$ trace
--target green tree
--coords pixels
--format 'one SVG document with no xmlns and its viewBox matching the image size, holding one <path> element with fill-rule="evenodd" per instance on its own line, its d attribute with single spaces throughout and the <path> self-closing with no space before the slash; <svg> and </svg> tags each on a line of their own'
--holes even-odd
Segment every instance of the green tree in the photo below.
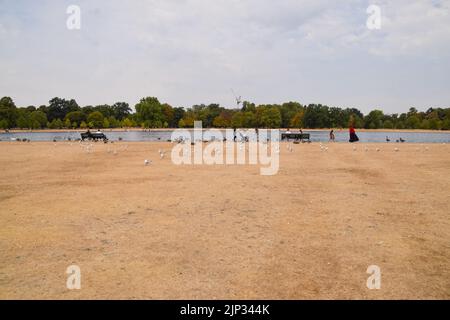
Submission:
<svg viewBox="0 0 450 320">
<path fill-rule="evenodd" d="M 49 101 L 49 105 L 47 109 L 47 116 L 49 120 L 50 121 L 54 121 L 53 120 L 58 118 L 61 119 L 65 119 L 66 115 L 71 112 L 80 110 L 80 108 L 74 99 L 68 100 L 63 99 L 56 97 Z"/>
<path fill-rule="evenodd" d="M 125 128 L 133 127 L 133 123 L 132 120 L 128 119 L 130 118 L 126 118 L 121 121 L 121 126 Z"/>
<path fill-rule="evenodd" d="M 32 126 L 33 129 L 37 129 L 44 128 L 47 124 L 48 121 L 45 113 L 41 111 L 33 111 L 30 116 L 30 119 Z"/>
<path fill-rule="evenodd" d="M 303 127 L 303 125 L 304 111 L 302 110 L 303 111 L 298 111 L 292 118 L 289 124 L 289 127 L 294 128 L 299 128 L 299 129 Z"/>
<path fill-rule="evenodd" d="M 302 108 L 301 104 L 297 102 L 290 102 L 286 103 L 283 103 L 280 108 L 280 109 L 282 120 L 281 127 L 286 128 L 290 127 L 291 123 L 291 121 L 294 117 Z"/>
<path fill-rule="evenodd" d="M 385 129 L 393 129 L 394 127 L 393 122 L 391 120 L 387 120 L 383 122 L 383 125 Z"/>
<path fill-rule="evenodd" d="M 0 121 L 2 121 L 2 127 L 7 128 L 11 128 L 15 126 L 16 125 L 16 121 L 18 117 L 18 111 L 13 101 L 10 97 L 4 97 L 0 99 Z"/>
<path fill-rule="evenodd" d="M 278 128 L 280 127 L 282 122 L 281 113 L 279 109 L 273 106 L 269 106 L 271 107 L 265 107 L 262 111 L 259 125 L 262 127 L 267 128 Z"/>
<path fill-rule="evenodd" d="M 94 111 L 88 116 L 87 120 L 89 124 L 92 124 L 92 127 L 98 128 L 102 128 L 103 126 L 104 117 L 102 113 L 98 111 Z"/>
<path fill-rule="evenodd" d="M 365 125 L 363 126 L 367 129 L 376 129 L 383 128 L 383 121 L 384 115 L 382 111 L 380 110 L 372 110 L 364 119 Z"/>
<path fill-rule="evenodd" d="M 178 127 L 181 128 L 185 128 L 186 125 L 183 119 L 180 119 L 178 123 Z"/>
<path fill-rule="evenodd" d="M 112 107 L 112 111 L 114 118 L 120 121 L 122 121 L 122 120 L 130 115 L 132 111 L 128 103 L 122 102 L 116 102 Z"/>
<path fill-rule="evenodd" d="M 153 97 L 148 97 L 142 99 L 135 107 L 137 115 L 138 121 L 142 123 L 147 127 L 160 127 L 165 120 L 166 122 L 162 109 L 161 105 L 157 98 Z"/>
<path fill-rule="evenodd" d="M 110 128 L 110 123 L 108 119 L 106 118 L 104 118 L 103 123 L 103 128 Z"/>
<path fill-rule="evenodd" d="M 68 113 L 65 118 L 65 121 L 67 121 L 67 119 L 71 122 L 73 123 L 74 122 L 80 123 L 86 120 L 86 118 L 85 114 L 81 111 L 74 111 Z"/>
</svg>

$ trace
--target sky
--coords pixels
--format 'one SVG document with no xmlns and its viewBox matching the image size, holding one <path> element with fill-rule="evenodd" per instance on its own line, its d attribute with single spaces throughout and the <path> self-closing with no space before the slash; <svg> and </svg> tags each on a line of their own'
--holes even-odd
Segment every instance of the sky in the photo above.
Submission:
<svg viewBox="0 0 450 320">
<path fill-rule="evenodd" d="M 339 1 L 309 0 L 75 0 L 68 1 L 40 0 L 0 0 L 0 96 L 11 96 L 18 107 L 47 104 L 52 97 L 74 98 L 81 106 L 107 104 L 124 101 L 133 106 L 143 97 L 153 96 L 174 106 L 190 107 L 195 104 L 217 103 L 225 107 L 235 107 L 235 95 L 257 104 L 297 101 L 303 104 L 318 103 L 339 107 L 357 107 L 365 113 L 376 108 L 388 113 L 406 112 L 411 106 L 423 111 L 431 107 L 450 107 L 450 0 L 343 0 Z M 81 29 L 69 30 L 66 21 L 72 17 L 66 10 L 71 4 L 80 7 Z M 366 11 L 370 5 L 377 5 L 381 11 L 380 29 L 367 28 L 367 21 L 372 14 Z"/>
</svg>

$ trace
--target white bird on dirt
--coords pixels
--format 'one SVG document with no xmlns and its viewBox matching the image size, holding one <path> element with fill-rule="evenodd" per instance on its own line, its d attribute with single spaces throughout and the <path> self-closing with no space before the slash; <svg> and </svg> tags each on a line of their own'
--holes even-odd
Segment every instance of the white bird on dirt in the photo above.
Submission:
<svg viewBox="0 0 450 320">
<path fill-rule="evenodd" d="M 147 160 L 147 158 L 144 162 L 144 165 L 147 166 L 151 163 L 151 160 Z"/>
</svg>

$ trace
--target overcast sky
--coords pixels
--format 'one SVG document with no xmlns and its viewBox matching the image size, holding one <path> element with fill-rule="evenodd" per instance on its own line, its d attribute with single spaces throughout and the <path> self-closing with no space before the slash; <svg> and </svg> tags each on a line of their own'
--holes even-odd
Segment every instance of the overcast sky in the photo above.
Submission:
<svg viewBox="0 0 450 320">
<path fill-rule="evenodd" d="M 431 107 L 450 107 L 450 0 L 389 0 L 372 1 L 358 0 L 334 1 L 312 0 L 161 0 L 137 1 L 107 0 L 65 1 L 43 0 L 0 0 L 0 96 L 11 96 L 18 106 L 46 104 L 51 97 L 75 98 L 81 106 L 127 101 L 133 106 L 144 96 L 156 96 L 163 102 L 186 107 L 201 103 L 218 103 L 226 107 L 235 107 L 232 89 L 245 100 L 257 103 L 278 103 L 294 100 L 303 104 L 318 103 L 341 107 L 356 107 L 365 112 L 378 107 L 388 113 L 403 112 L 413 106 L 421 110 Z M 369 30 L 365 24 L 369 16 L 366 11 L 370 4 L 377 4 L 382 9 L 381 30 Z M 66 25 L 67 7 L 73 3 L 81 8 L 81 30 L 69 30 Z"/>
</svg>

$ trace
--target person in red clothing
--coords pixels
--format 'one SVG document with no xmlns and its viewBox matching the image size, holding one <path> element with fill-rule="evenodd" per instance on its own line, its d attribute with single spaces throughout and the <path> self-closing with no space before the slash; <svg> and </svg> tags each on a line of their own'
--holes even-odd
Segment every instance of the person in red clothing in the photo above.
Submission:
<svg viewBox="0 0 450 320">
<path fill-rule="evenodd" d="M 349 131 L 350 137 L 349 142 L 351 143 L 359 141 L 358 135 L 357 137 L 354 127 L 352 126 L 354 125 L 350 125 Z"/>
</svg>

